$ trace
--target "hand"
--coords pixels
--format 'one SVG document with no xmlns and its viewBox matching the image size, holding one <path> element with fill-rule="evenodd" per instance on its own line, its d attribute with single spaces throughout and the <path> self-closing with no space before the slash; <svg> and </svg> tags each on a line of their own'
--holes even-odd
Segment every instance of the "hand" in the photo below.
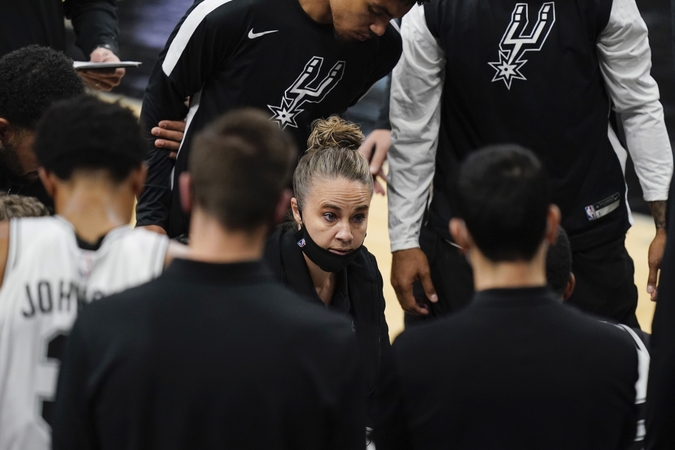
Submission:
<svg viewBox="0 0 675 450">
<path fill-rule="evenodd" d="M 102 70 L 81 70 L 77 72 L 83 79 L 88 86 L 94 89 L 104 91 L 110 91 L 120 84 L 122 78 L 125 74 L 125 69 L 119 67 L 118 69 Z M 119 58 L 110 50 L 102 47 L 98 47 L 90 54 L 90 62 L 120 62 Z"/>
<path fill-rule="evenodd" d="M 658 276 L 661 263 L 664 253 L 666 241 L 666 232 L 665 228 L 658 228 L 654 239 L 649 247 L 648 256 L 649 274 L 647 284 L 647 291 L 651 296 L 651 301 L 656 301 L 657 297 Z"/>
<path fill-rule="evenodd" d="M 359 152 L 370 162 L 370 171 L 374 178 L 374 191 L 385 196 L 385 191 L 383 186 L 378 180 L 378 176 L 386 183 L 387 179 L 382 167 L 387 157 L 387 153 L 391 143 L 391 131 L 384 129 L 376 129 L 371 132 L 359 148 Z"/>
<path fill-rule="evenodd" d="M 422 284 L 427 298 L 432 302 L 437 302 L 438 300 L 431 278 L 429 265 L 426 256 L 420 248 L 412 248 L 394 252 L 392 261 L 391 282 L 401 306 L 406 311 L 412 314 L 419 315 L 429 315 L 428 306 L 414 298 L 412 286 L 414 281 L 419 280 Z"/>
<path fill-rule="evenodd" d="M 176 158 L 178 149 L 179 149 L 184 136 L 185 127 L 186 125 L 185 121 L 174 121 L 164 120 L 159 122 L 158 126 L 151 129 L 151 134 L 159 138 L 160 139 L 155 140 L 155 147 L 170 151 L 169 158 L 174 159 Z"/>
<path fill-rule="evenodd" d="M 144 226 L 139 226 L 136 228 L 142 228 L 149 231 L 157 233 L 163 235 L 167 235 L 166 229 L 165 231 L 161 226 L 155 225 L 148 225 Z"/>
</svg>

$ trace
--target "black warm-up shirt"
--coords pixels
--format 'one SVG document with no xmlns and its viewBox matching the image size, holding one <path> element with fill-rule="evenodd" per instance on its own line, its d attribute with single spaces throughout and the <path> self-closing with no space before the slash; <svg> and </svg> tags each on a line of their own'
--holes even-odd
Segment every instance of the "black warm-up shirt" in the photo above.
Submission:
<svg viewBox="0 0 675 450">
<path fill-rule="evenodd" d="M 71 19 L 77 36 L 76 43 L 87 57 L 97 46 L 105 45 L 118 54 L 117 34 L 118 36 L 116 4 L 114 0 L 0 0 L 0 57 L 14 50 L 33 44 L 50 47 L 62 51 L 66 51 L 64 16 Z"/>
<path fill-rule="evenodd" d="M 53 448 L 71 450 L 97 448 L 139 450 L 204 449 L 331 449 L 340 450 L 364 448 L 364 399 L 357 344 L 348 320 L 299 298 L 277 282 L 261 263 L 213 264 L 177 259 L 153 282 L 89 305 L 79 316 L 68 339 L 60 373 L 53 427 Z"/>
<path fill-rule="evenodd" d="M 398 371 L 398 381 L 387 393 L 390 399 L 386 422 L 377 429 L 377 450 L 402 449 L 482 449 L 613 450 L 629 448 L 635 434 L 637 417 L 635 384 L 638 379 L 638 354 L 633 340 L 628 333 L 614 325 L 599 321 L 563 304 L 546 288 L 498 289 L 478 292 L 470 304 L 458 314 L 404 332 L 393 345 Z"/>
<path fill-rule="evenodd" d="M 403 55 L 393 74 L 391 93 L 392 145 L 388 156 L 390 171 L 388 175 L 389 223 L 392 251 L 418 247 L 422 222 L 443 239 L 451 240 L 447 222 L 458 213 L 456 179 L 464 158 L 484 146 L 516 143 L 533 151 L 546 167 L 554 203 L 562 209 L 562 224 L 569 236 L 573 252 L 581 252 L 623 237 L 630 224 L 623 171 L 629 150 L 647 202 L 665 200 L 674 162 L 656 82 L 650 75 L 651 57 L 646 28 L 634 0 L 572 0 L 561 2 L 540 0 L 524 3 L 519 0 L 435 0 L 414 8 L 402 19 Z M 624 130 L 626 148 L 620 143 L 616 131 L 617 126 Z M 610 120 L 610 111 L 615 110 L 617 121 Z"/>
<path fill-rule="evenodd" d="M 197 132 L 224 112 L 239 107 L 254 107 L 265 111 L 275 123 L 294 135 L 300 151 L 304 151 L 312 120 L 342 113 L 359 100 L 376 81 L 389 73 L 398 60 L 401 52 L 400 35 L 393 25 L 389 25 L 383 36 L 361 41 L 348 42 L 336 37 L 333 26 L 318 24 L 305 13 L 297 0 L 196 1 L 171 35 L 154 68 L 144 98 L 141 121 L 151 149 L 148 178 L 137 207 L 138 225 L 161 225 L 172 237 L 184 233 L 188 225 L 180 207 L 177 185 L 178 176 L 186 169 L 192 140 Z M 162 120 L 181 120 L 187 117 L 186 133 L 175 163 L 167 157 L 167 151 L 155 149 L 150 130 Z M 184 104 L 189 96 L 189 108 Z"/>
</svg>

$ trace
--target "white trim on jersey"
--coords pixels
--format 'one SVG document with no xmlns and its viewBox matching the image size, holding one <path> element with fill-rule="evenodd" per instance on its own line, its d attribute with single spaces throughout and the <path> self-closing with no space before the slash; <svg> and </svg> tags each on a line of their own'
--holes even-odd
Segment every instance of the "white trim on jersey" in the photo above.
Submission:
<svg viewBox="0 0 675 450">
<path fill-rule="evenodd" d="M 190 128 L 192 121 L 197 113 L 198 109 L 199 109 L 202 92 L 204 90 L 201 90 L 195 94 L 191 96 L 190 101 L 190 108 L 187 115 L 186 120 L 186 124 L 184 132 L 184 136 L 186 136 Z M 171 171 L 170 182 L 171 190 L 175 189 L 174 188 L 174 184 L 175 164 Z M 185 142 L 185 139 L 183 139 L 180 144 L 179 148 L 176 155 L 177 159 L 181 151 Z"/>
<path fill-rule="evenodd" d="M 219 7 L 233 0 L 205 0 L 194 9 L 186 18 L 175 37 L 171 43 L 162 66 L 162 69 L 166 76 L 170 76 L 188 44 L 189 41 L 197 28 L 205 18 L 209 14 Z"/>
<path fill-rule="evenodd" d="M 610 124 L 608 124 L 608 137 L 611 145 L 619 161 L 624 179 L 625 193 L 624 198 L 629 222 L 631 226 L 635 224 L 635 222 L 628 199 L 628 187 L 625 178 L 625 172 L 628 153 L 619 140 L 614 130 Z"/>
<path fill-rule="evenodd" d="M 633 329 L 623 324 L 615 324 L 615 326 L 624 330 L 629 333 L 635 342 L 637 348 L 638 364 L 638 379 L 635 384 L 636 396 L 635 405 L 643 405 L 646 400 L 650 360 L 649 352 L 641 338 L 637 335 Z M 645 434 L 645 426 L 644 419 L 640 419 L 637 424 L 637 430 L 635 438 L 635 441 L 640 441 L 644 440 Z"/>
</svg>

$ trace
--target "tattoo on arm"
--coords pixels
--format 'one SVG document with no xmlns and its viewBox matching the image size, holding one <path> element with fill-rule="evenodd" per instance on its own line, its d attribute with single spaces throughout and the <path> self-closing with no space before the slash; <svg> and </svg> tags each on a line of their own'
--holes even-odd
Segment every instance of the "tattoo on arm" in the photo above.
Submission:
<svg viewBox="0 0 675 450">
<path fill-rule="evenodd" d="M 650 208 L 657 230 L 666 227 L 666 201 L 654 201 L 649 203 Z"/>
</svg>

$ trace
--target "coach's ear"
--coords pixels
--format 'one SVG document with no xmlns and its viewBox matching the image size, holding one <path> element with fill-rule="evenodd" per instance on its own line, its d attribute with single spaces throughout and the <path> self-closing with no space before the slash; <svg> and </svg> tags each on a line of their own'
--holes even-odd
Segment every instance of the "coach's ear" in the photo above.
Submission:
<svg viewBox="0 0 675 450">
<path fill-rule="evenodd" d="M 38 174 L 41 181 L 44 186 L 47 193 L 51 198 L 54 198 L 57 184 L 58 183 L 58 179 L 54 173 L 46 171 L 43 167 L 38 167 Z"/>
<path fill-rule="evenodd" d="M 190 174 L 188 172 L 184 172 L 180 175 L 179 182 L 179 191 L 181 206 L 184 212 L 190 213 L 192 209 L 192 183 Z"/>
</svg>

